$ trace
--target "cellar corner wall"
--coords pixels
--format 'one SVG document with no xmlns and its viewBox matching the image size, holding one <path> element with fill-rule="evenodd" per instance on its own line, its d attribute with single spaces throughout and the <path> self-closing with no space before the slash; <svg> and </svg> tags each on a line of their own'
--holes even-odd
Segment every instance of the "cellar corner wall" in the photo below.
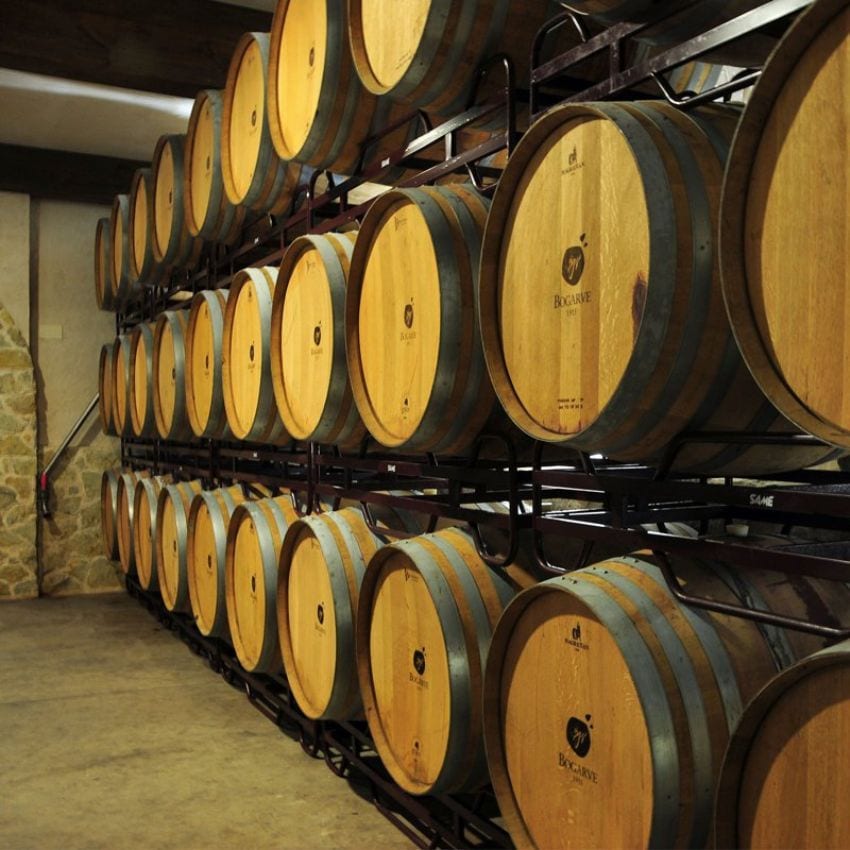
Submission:
<svg viewBox="0 0 850 850">
<path fill-rule="evenodd" d="M 8 310 L 0 303 L 0 598 L 31 598 L 38 595 L 37 578 L 36 528 L 37 524 L 35 489 L 37 448 L 36 423 L 36 394 L 33 364 L 27 343 Z"/>
<path fill-rule="evenodd" d="M 110 211 L 104 206 L 32 199 L 25 194 L 0 192 L 0 465 L 0 599 L 39 596 L 39 577 L 42 595 L 65 595 L 118 590 L 121 586 L 117 569 L 103 557 L 100 535 L 100 475 L 105 468 L 119 465 L 120 441 L 100 434 L 96 416 L 89 420 L 50 474 L 50 506 L 54 515 L 44 520 L 36 510 L 36 474 L 47 464 L 97 390 L 99 347 L 114 337 L 114 316 L 96 309 L 93 287 L 92 246 L 96 220 Z"/>
<path fill-rule="evenodd" d="M 41 468 L 45 466 L 96 392 L 100 346 L 114 337 L 114 315 L 97 310 L 94 296 L 92 250 L 96 221 L 110 210 L 96 205 L 40 200 L 35 205 L 34 211 L 37 264 L 33 270 L 37 285 L 36 311 L 39 334 L 35 353 L 39 384 L 38 427 Z M 100 483 L 102 470 L 119 465 L 119 440 L 102 434 L 96 412 L 73 440 L 50 474 L 52 517 L 39 519 L 39 553 L 43 595 L 57 596 L 120 590 L 119 569 L 103 556 L 100 527 Z"/>
</svg>

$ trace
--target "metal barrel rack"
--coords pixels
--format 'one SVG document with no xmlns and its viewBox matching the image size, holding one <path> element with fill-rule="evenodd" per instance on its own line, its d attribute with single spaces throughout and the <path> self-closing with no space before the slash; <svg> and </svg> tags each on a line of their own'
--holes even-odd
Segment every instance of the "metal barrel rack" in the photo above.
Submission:
<svg viewBox="0 0 850 850">
<path fill-rule="evenodd" d="M 850 472 L 808 470 L 761 479 L 717 478 L 671 473 L 678 452 L 687 444 L 720 442 L 757 445 L 820 444 L 813 438 L 796 434 L 684 434 L 655 468 L 553 449 L 510 433 L 483 434 L 467 456 L 399 455 L 367 441 L 357 451 L 343 452 L 333 446 L 300 443 L 282 447 L 206 440 L 184 443 L 122 438 L 122 463 L 216 485 L 249 482 L 297 491 L 304 513 L 343 499 L 361 502 L 371 523 L 370 506 L 383 505 L 421 514 L 431 529 L 441 517 L 470 523 L 479 553 L 496 569 L 514 561 L 522 540 L 531 540 L 536 568 L 542 578 L 591 563 L 596 543 L 652 551 L 672 592 L 683 604 L 815 634 L 834 642 L 850 637 L 850 622 L 839 627 L 690 595 L 677 579 L 670 558 L 679 555 L 716 560 L 736 570 L 769 569 L 850 583 L 850 545 L 818 541 L 784 550 L 718 539 L 727 523 L 746 522 L 775 531 L 850 537 Z M 474 93 L 463 113 L 434 127 L 424 113 L 413 112 L 405 120 L 419 125 L 422 135 L 381 161 L 370 161 L 367 143 L 358 173 L 341 181 L 330 175 L 327 190 L 317 195 L 317 175 L 297 190 L 291 211 L 281 217 L 258 216 L 249 222 L 237 247 L 208 246 L 198 270 L 176 274 L 167 286 L 146 290 L 141 300 L 116 318 L 118 331 L 154 317 L 161 309 L 188 307 L 184 293 L 227 286 L 238 268 L 278 263 L 291 239 L 303 233 L 322 233 L 359 221 L 369 204 L 349 205 L 349 192 L 398 165 L 421 170 L 400 185 L 421 186 L 463 169 L 478 188 L 491 192 L 500 173 L 481 162 L 502 149 L 510 152 L 517 138 L 517 109 L 526 107 L 532 120 L 558 102 L 648 97 L 635 87 L 654 80 L 658 95 L 682 110 L 727 97 L 759 79 L 759 67 L 746 68 L 726 82 L 698 94 L 673 92 L 664 74 L 756 32 L 782 33 L 811 0 L 773 0 L 631 66 L 625 62 L 625 45 L 658 20 L 639 25 L 621 24 L 593 33 L 581 17 L 565 10 L 541 28 L 532 50 L 529 91 L 515 91 L 510 61 L 498 56 L 480 71 L 479 80 L 491 74 L 504 74 L 503 97 L 480 105 Z M 160 601 L 128 578 L 127 590 L 280 728 L 297 739 L 310 756 L 324 759 L 332 770 L 349 781 L 420 847 L 512 847 L 510 838 L 497 822 L 498 810 L 490 789 L 473 796 L 413 798 L 395 785 L 381 765 L 365 724 L 314 722 L 301 714 L 284 681 L 245 673 L 227 646 L 200 636 L 190 618 L 166 611 Z M 497 114 L 505 117 L 503 129 L 469 151 L 458 149 L 459 132 Z M 578 32 L 580 45 L 542 64 L 539 58 L 548 39 L 563 26 Z M 573 71 L 585 60 L 599 54 L 608 55 L 609 77 L 588 83 Z M 582 543 L 573 565 L 552 565 L 546 553 L 568 538 Z M 699 527 L 700 538 L 671 535 L 666 525 L 683 521 Z M 505 545 L 491 552 L 479 531 L 486 526 L 499 530 Z M 556 508 L 561 499 L 582 500 L 586 507 L 565 510 Z M 444 155 L 439 163 L 421 156 L 439 145 Z M 486 511 L 482 504 L 502 503 L 505 512 Z"/>
</svg>

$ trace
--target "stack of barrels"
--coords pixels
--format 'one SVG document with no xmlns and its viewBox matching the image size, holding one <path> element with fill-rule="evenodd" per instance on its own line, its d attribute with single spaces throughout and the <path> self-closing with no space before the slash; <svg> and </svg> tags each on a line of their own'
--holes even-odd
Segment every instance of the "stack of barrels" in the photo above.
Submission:
<svg viewBox="0 0 850 850">
<path fill-rule="evenodd" d="M 224 90 L 202 90 L 197 94 L 185 134 L 164 135 L 156 142 L 150 167 L 137 170 L 126 193 L 115 196 L 110 217 L 98 221 L 95 237 L 95 295 L 100 309 L 124 312 L 140 301 L 146 287 L 167 286 L 174 274 L 197 267 L 205 244 L 233 245 L 240 237 L 248 216 L 287 214 L 304 193 L 315 168 L 349 175 L 366 162 L 379 163 L 419 133 L 415 110 L 426 110 L 438 119 L 462 110 L 474 87 L 474 69 L 496 54 L 508 54 L 515 64 L 517 85 L 525 84 L 527 57 L 536 30 L 561 7 L 553 0 L 541 3 L 528 0 L 453 0 L 447 13 L 440 3 L 353 2 L 347 5 L 332 0 L 279 0 L 270 33 L 246 33 L 235 47 Z M 696 91 L 715 82 L 719 67 L 695 62 L 670 72 L 673 88 Z M 572 30 L 560 28 L 551 48 L 563 50 L 578 43 Z M 460 144 L 476 144 L 494 131 L 494 127 L 460 132 Z M 383 183 L 408 175 L 404 169 L 385 169 Z M 602 63 L 596 63 L 588 81 L 608 73 Z M 643 47 L 632 59 L 645 58 Z"/>
<path fill-rule="evenodd" d="M 412 795 L 472 792 L 492 781 L 506 823 L 519 847 L 705 847 L 713 827 L 715 795 L 729 804 L 718 809 L 717 835 L 737 847 L 742 828 L 757 836 L 777 835 L 775 817 L 789 783 L 795 783 L 808 747 L 839 734 L 847 720 L 842 678 L 848 652 L 843 646 L 825 650 L 823 639 L 726 615 L 699 613 L 676 601 L 651 555 L 622 556 L 531 586 L 483 563 L 469 534 L 457 527 L 392 542 L 355 507 L 301 517 L 290 494 L 274 495 L 238 486 L 201 491 L 199 482 L 170 483 L 142 476 L 135 482 L 135 568 L 139 580 L 172 611 L 192 614 L 200 633 L 229 645 L 247 672 L 285 679 L 304 714 L 319 721 L 367 720 L 378 754 L 397 783 Z M 836 628 L 850 616 L 850 592 L 845 584 L 758 571 L 737 574 L 720 564 L 675 560 L 671 566 L 693 593 L 805 619 L 815 608 L 823 622 Z M 154 531 L 142 518 L 150 491 L 158 490 Z M 143 567 L 146 547 L 154 555 L 154 578 Z M 843 835 L 842 826 L 827 818 L 826 836 Z M 820 822 L 815 813 L 799 825 L 800 835 Z M 819 750 L 823 759 L 841 758 L 829 744 Z"/>
<path fill-rule="evenodd" d="M 465 184 L 390 189 L 370 206 L 356 231 L 302 235 L 288 246 L 278 267 L 242 269 L 226 288 L 195 293 L 188 310 L 173 309 L 104 345 L 99 362 L 103 429 L 122 436 L 249 441 L 277 445 L 292 439 L 354 449 L 368 436 L 392 451 L 464 454 L 486 429 L 519 432 L 535 440 L 650 466 L 666 459 L 681 473 L 759 476 L 804 468 L 850 448 L 850 413 L 841 353 L 845 350 L 847 215 L 842 182 L 823 178 L 847 172 L 843 108 L 819 109 L 843 84 L 850 13 L 840 0 L 820 0 L 801 16 L 772 54 L 746 108 L 718 103 L 683 112 L 661 101 L 568 104 L 553 108 L 528 129 L 512 154 L 492 199 Z M 845 820 L 825 816 L 844 769 L 840 748 L 822 744 L 847 731 L 846 647 L 752 621 L 685 608 L 670 592 L 658 559 L 646 553 L 619 556 L 528 588 L 482 562 L 467 532 L 452 527 L 394 543 L 353 507 L 301 517 L 290 494 L 236 486 L 203 491 L 201 483 L 123 470 L 103 473 L 104 550 L 172 611 L 191 613 L 201 634 L 230 643 L 246 671 L 286 678 L 305 715 L 320 720 L 366 719 L 386 770 L 411 794 L 454 793 L 493 785 L 512 838 L 522 847 L 705 847 L 714 835 L 721 846 L 843 846 L 850 842 Z M 405 143 L 406 128 L 363 146 L 404 107 L 450 114 L 469 94 L 470 69 L 500 50 L 521 49 L 552 9 L 545 3 L 280 0 L 270 34 L 247 34 L 238 44 L 224 92 L 199 93 L 186 137 L 166 136 L 96 232 L 96 289 L 101 306 L 121 310 L 141 291 L 198 262 L 203 242 L 233 243 L 251 212 L 285 214 L 312 168 L 349 173 Z M 680 560 L 671 566 L 695 594 L 839 626 L 850 622 L 850 596 L 845 585 Z M 695 18 L 647 28 L 644 43 L 656 50 L 758 4 L 710 0 Z M 654 20 L 659 3 L 561 3 L 605 22 Z M 821 439 L 777 446 L 723 439 L 740 434 L 807 433 Z M 677 437 L 694 432 L 711 435 L 677 447 Z M 802 771 L 806 805 L 793 803 Z"/>
</svg>

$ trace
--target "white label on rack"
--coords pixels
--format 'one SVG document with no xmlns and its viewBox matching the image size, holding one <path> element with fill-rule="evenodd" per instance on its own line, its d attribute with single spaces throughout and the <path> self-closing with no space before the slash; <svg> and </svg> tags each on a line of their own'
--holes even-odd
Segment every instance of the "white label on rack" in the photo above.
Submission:
<svg viewBox="0 0 850 850">
<path fill-rule="evenodd" d="M 768 508 L 774 508 L 774 495 L 764 495 L 755 493 L 751 493 L 749 499 L 749 504 L 752 506 Z"/>
</svg>

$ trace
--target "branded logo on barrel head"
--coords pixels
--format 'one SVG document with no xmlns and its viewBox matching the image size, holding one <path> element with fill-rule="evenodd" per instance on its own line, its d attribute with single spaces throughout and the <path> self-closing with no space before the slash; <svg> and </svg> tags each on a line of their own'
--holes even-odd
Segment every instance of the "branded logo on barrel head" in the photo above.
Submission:
<svg viewBox="0 0 850 850">
<path fill-rule="evenodd" d="M 577 622 L 575 626 L 571 628 L 570 637 L 564 636 L 564 642 L 578 650 L 588 650 L 589 648 L 588 644 L 582 641 L 582 633 L 581 624 Z"/>
<path fill-rule="evenodd" d="M 591 746 L 591 730 L 593 727 L 588 723 L 591 719 L 591 715 L 587 714 L 584 721 L 576 717 L 572 717 L 567 721 L 566 733 L 567 742 L 575 754 L 583 759 L 589 753 Z"/>
<path fill-rule="evenodd" d="M 424 649 L 422 650 L 416 649 L 413 655 L 413 666 L 419 676 L 423 675 L 425 671 L 425 658 Z"/>
<path fill-rule="evenodd" d="M 319 346 L 321 342 L 321 337 L 322 333 L 320 325 L 316 325 L 314 329 L 313 335 L 314 345 Z"/>
<path fill-rule="evenodd" d="M 582 234 L 579 240 L 580 244 L 567 248 L 564 254 L 562 262 L 562 275 L 564 279 L 569 285 L 574 286 L 579 283 L 585 269 L 585 258 L 584 249 L 588 244 L 585 238 L 586 234 Z"/>
<path fill-rule="evenodd" d="M 577 145 L 574 145 L 572 149 L 567 155 L 567 165 L 561 169 L 561 174 L 566 176 L 574 173 L 584 168 L 585 163 L 580 154 Z"/>
<path fill-rule="evenodd" d="M 400 331 L 399 337 L 401 342 L 409 342 L 416 339 L 417 334 L 416 331 L 412 330 L 414 321 L 414 299 L 411 297 L 409 303 L 405 304 L 403 314 L 403 322 L 406 329 Z"/>
<path fill-rule="evenodd" d="M 323 624 L 325 615 L 324 610 L 323 604 L 320 603 L 317 607 L 317 617 L 319 624 Z"/>
</svg>

